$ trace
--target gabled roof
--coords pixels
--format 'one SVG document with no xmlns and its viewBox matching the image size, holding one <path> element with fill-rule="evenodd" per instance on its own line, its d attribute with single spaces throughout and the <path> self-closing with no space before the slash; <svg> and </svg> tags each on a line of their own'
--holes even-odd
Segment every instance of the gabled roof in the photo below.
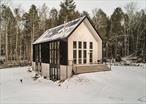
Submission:
<svg viewBox="0 0 146 104">
<path fill-rule="evenodd" d="M 86 17 L 87 16 L 82 16 L 84 17 L 81 17 L 72 21 L 66 23 L 53 28 L 49 29 L 42 34 L 33 44 L 37 44 L 46 42 L 55 40 L 67 38 L 80 24 Z"/>
</svg>

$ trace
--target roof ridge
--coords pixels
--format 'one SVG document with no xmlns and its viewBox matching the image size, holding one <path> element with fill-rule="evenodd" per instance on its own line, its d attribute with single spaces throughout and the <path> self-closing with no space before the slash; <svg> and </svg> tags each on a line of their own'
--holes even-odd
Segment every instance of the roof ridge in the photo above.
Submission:
<svg viewBox="0 0 146 104">
<path fill-rule="evenodd" d="M 51 28 L 49 29 L 48 30 L 50 30 L 54 29 L 58 27 L 60 27 L 64 25 L 74 21 L 80 19 L 84 17 L 85 18 L 87 16 L 84 16 L 77 18 L 73 20 L 67 22 L 59 25 Z M 47 30 L 46 30 L 46 31 L 47 31 Z"/>
<path fill-rule="evenodd" d="M 81 16 L 83 17 L 80 17 L 76 19 L 69 21 L 65 23 L 52 28 L 48 29 L 35 41 L 34 42 L 33 44 L 43 43 L 44 42 L 57 39 L 62 38 L 68 37 L 65 35 L 67 34 L 62 34 L 63 32 L 66 33 L 64 32 L 69 32 L 68 35 L 71 31 L 72 33 L 72 30 L 78 26 L 78 24 L 81 24 L 79 23 L 87 17 L 85 16 Z M 68 27 L 73 27 L 65 31 L 63 31 L 63 28 L 65 30 L 66 28 L 70 28 Z M 58 37 L 53 37 L 56 35 L 58 35 Z M 60 29 L 61 31 L 59 34 Z"/>
</svg>

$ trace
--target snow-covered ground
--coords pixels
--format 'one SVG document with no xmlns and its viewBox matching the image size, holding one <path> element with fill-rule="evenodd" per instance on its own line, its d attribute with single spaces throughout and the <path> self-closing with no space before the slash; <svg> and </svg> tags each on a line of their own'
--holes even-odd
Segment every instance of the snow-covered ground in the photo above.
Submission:
<svg viewBox="0 0 146 104">
<path fill-rule="evenodd" d="M 41 78 L 35 81 L 31 77 L 34 76 L 34 72 L 29 72 L 27 71 L 29 67 L 7 68 L 9 69 L 0 69 L 0 104 L 31 104 L 38 103 L 36 104 L 48 103 L 52 104 L 57 103 L 67 104 L 71 103 L 71 104 L 75 103 L 90 104 L 94 103 L 103 104 L 101 103 L 116 104 L 120 103 L 127 104 L 142 104 L 146 103 L 146 65 L 141 65 L 143 66 L 112 66 L 112 71 L 100 72 L 82 74 L 73 76 L 72 78 L 68 79 L 64 82 L 59 83 L 57 82 L 52 82 L 52 81 Z M 20 82 L 20 79 L 23 79 L 23 83 Z"/>
</svg>

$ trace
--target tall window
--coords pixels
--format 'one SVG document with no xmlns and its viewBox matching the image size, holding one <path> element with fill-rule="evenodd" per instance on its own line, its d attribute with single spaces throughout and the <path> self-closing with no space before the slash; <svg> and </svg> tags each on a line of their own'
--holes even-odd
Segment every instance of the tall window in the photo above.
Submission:
<svg viewBox="0 0 146 104">
<path fill-rule="evenodd" d="M 90 42 L 90 49 L 93 49 L 93 44 L 94 43 Z"/>
<path fill-rule="evenodd" d="M 87 42 L 83 42 L 83 63 L 86 64 L 87 60 Z"/>
<path fill-rule="evenodd" d="M 89 56 L 89 60 L 91 64 L 93 61 L 93 50 L 90 50 Z"/>
<path fill-rule="evenodd" d="M 87 51 L 85 49 L 83 52 L 83 62 L 85 65 L 87 58 L 86 60 L 87 56 Z"/>
<path fill-rule="evenodd" d="M 92 63 L 93 63 L 93 42 L 90 42 L 89 45 L 89 62 Z"/>
<path fill-rule="evenodd" d="M 78 64 L 82 64 L 82 42 L 80 40 L 78 43 Z"/>
<path fill-rule="evenodd" d="M 82 62 L 82 50 L 79 50 L 78 53 L 78 57 L 79 55 L 78 59 L 78 63 L 81 64 Z"/>
<path fill-rule="evenodd" d="M 87 56 L 88 54 L 87 55 L 88 51 L 89 49 L 89 62 L 92 63 L 93 61 L 93 42 L 89 42 L 89 45 L 87 42 L 83 41 L 73 41 L 73 63 L 76 64 L 86 64 L 87 62 Z"/>
<path fill-rule="evenodd" d="M 75 41 L 73 41 L 73 47 L 74 49 L 77 48 L 77 42 Z"/>
<path fill-rule="evenodd" d="M 52 43 L 49 44 L 50 52 L 50 63 L 52 63 L 52 55 L 53 57 L 52 52 Z"/>
<path fill-rule="evenodd" d="M 75 41 L 73 41 L 73 63 L 76 64 L 77 64 L 77 42 Z"/>
<path fill-rule="evenodd" d="M 59 58 L 58 54 L 59 50 L 59 42 L 58 41 L 56 42 L 52 42 L 49 44 L 50 52 L 50 56 L 49 54 L 50 58 L 50 63 L 57 64 L 59 63 Z"/>
<path fill-rule="evenodd" d="M 73 63 L 76 64 L 77 64 L 77 50 L 73 50 Z"/>
<path fill-rule="evenodd" d="M 81 49 L 82 47 L 82 43 L 83 42 L 79 41 L 78 48 Z"/>
<path fill-rule="evenodd" d="M 86 49 L 87 47 L 87 43 L 85 42 L 83 42 L 83 48 Z"/>
</svg>

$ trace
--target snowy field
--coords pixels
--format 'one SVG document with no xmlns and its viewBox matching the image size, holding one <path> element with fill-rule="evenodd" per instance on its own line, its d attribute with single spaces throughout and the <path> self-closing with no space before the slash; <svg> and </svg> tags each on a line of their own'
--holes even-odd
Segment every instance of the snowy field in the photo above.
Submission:
<svg viewBox="0 0 146 104">
<path fill-rule="evenodd" d="M 44 103 L 51 104 L 58 103 L 65 104 L 75 104 L 73 103 L 82 104 L 93 104 L 91 103 L 98 104 L 120 104 L 145 104 L 146 102 L 146 65 L 141 65 L 143 66 L 112 66 L 112 71 L 100 72 L 82 74 L 73 76 L 72 78 L 68 79 L 64 82 L 58 83 L 60 82 L 52 82 L 52 81 L 41 78 L 35 81 L 31 78 L 35 75 L 34 74 L 33 72 L 28 72 L 28 67 L 9 68 L 7 69 L 0 69 L 0 104 L 33 104 L 35 103 L 40 104 Z M 23 83 L 20 82 L 21 77 L 23 79 Z"/>
</svg>

